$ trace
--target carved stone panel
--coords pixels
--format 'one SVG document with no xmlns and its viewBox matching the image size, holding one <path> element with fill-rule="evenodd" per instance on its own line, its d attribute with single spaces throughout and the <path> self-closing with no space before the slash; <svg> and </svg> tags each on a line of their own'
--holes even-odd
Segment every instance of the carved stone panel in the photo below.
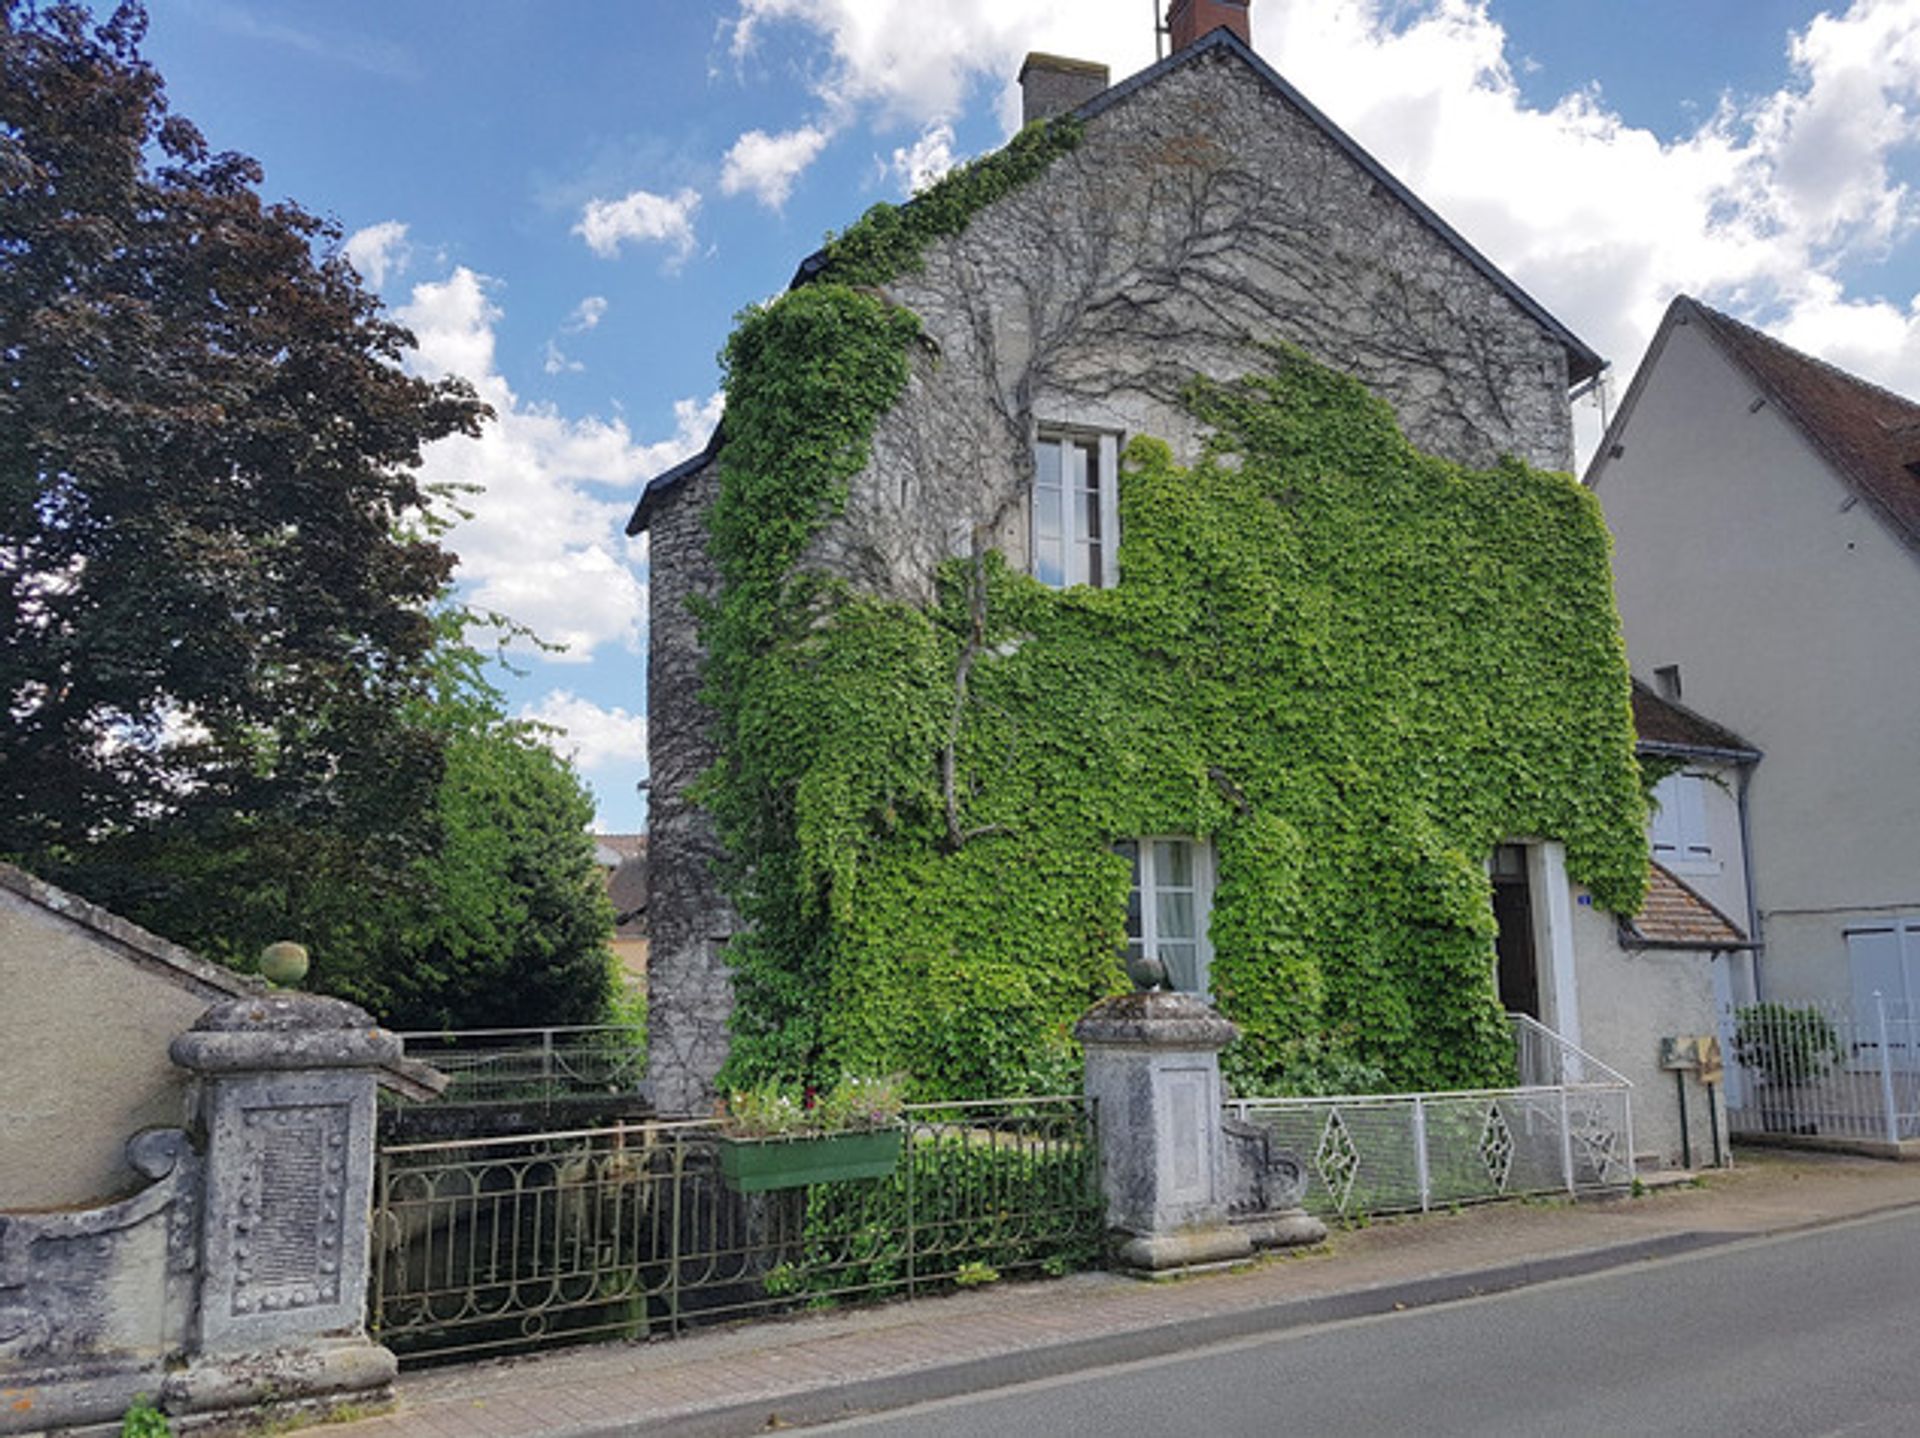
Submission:
<svg viewBox="0 0 1920 1438">
<path fill-rule="evenodd" d="M 340 1293 L 340 1248 L 344 1233 L 344 1179 L 350 1112 L 345 1104 L 251 1109 L 242 1117 L 244 1166 L 234 1226 L 236 1234 L 229 1306 L 235 1315 L 305 1308 L 338 1302 Z"/>
<path fill-rule="evenodd" d="M 235 1075 L 211 1083 L 208 1198 L 204 1229 L 206 1258 L 199 1317 L 202 1348 L 213 1351 L 252 1348 L 331 1335 L 356 1336 L 363 1328 L 374 1103 L 372 1076 L 367 1070 L 311 1073 Z"/>
</svg>

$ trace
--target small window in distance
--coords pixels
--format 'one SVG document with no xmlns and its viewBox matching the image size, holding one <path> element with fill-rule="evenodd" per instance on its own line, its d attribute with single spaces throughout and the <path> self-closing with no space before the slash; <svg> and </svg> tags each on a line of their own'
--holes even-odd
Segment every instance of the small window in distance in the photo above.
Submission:
<svg viewBox="0 0 1920 1438">
<path fill-rule="evenodd" d="M 1670 702 L 1679 703 L 1682 699 L 1682 686 L 1680 665 L 1656 666 L 1653 671 L 1656 691 L 1660 697 Z"/>
<path fill-rule="evenodd" d="M 1208 991 L 1211 950 L 1208 934 L 1213 882 L 1211 851 L 1207 843 L 1189 838 L 1165 837 L 1121 842 L 1115 848 L 1132 862 L 1133 874 L 1128 904 L 1126 956 L 1129 961 L 1144 954 L 1155 954 L 1165 967 L 1170 988 L 1205 995 Z"/>
<path fill-rule="evenodd" d="M 1057 588 L 1080 584 L 1110 588 L 1118 579 L 1117 437 L 1110 435 L 1052 433 L 1043 430 L 1036 442 L 1031 523 L 1030 572 L 1046 586 Z"/>
<path fill-rule="evenodd" d="M 1706 787 L 1712 781 L 1699 774 L 1675 773 L 1665 777 L 1655 787 L 1653 793 L 1654 809 L 1650 819 L 1650 834 L 1653 858 L 1668 866 L 1709 863 L 1714 859 L 1706 821 Z"/>
</svg>

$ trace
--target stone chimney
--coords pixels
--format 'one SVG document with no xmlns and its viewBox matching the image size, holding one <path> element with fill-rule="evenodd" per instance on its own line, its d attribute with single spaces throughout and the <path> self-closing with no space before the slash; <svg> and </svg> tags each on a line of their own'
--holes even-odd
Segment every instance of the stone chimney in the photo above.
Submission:
<svg viewBox="0 0 1920 1438">
<path fill-rule="evenodd" d="M 1243 43 L 1251 47 L 1249 11 L 1250 0 L 1171 0 L 1166 15 L 1172 50 L 1176 53 L 1187 48 L 1219 28 L 1228 29 Z"/>
<path fill-rule="evenodd" d="M 1023 125 L 1073 111 L 1109 87 L 1109 69 L 1106 65 L 1035 52 L 1026 57 L 1018 77 L 1023 93 Z"/>
</svg>

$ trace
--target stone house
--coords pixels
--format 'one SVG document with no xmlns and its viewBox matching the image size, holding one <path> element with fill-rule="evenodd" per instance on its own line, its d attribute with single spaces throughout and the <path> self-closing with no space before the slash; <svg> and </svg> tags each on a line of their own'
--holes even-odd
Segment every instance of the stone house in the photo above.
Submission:
<svg viewBox="0 0 1920 1438">
<path fill-rule="evenodd" d="M 1920 625 L 1920 405 L 1807 355 L 1684 295 L 1672 303 L 1584 480 L 1601 501 L 1614 537 L 1617 598 L 1634 673 L 1661 696 L 1711 715 L 1745 736 L 1730 773 L 1688 767 L 1689 782 L 1720 815 L 1680 808 L 1681 842 L 1705 845 L 1695 883 L 1752 933 L 1758 972 L 1742 973 L 1730 999 L 1853 1004 L 1870 1015 L 1875 990 L 1888 996 L 1896 1022 L 1920 1012 L 1920 866 L 1914 859 L 1920 797 Z M 1739 832 L 1748 841 L 1743 873 L 1733 860 Z"/>
<path fill-rule="evenodd" d="M 649 942 L 647 916 L 649 900 L 648 879 L 648 842 L 646 834 L 595 834 L 595 861 L 602 872 L 616 921 L 610 946 L 628 988 L 645 988 Z"/>
<path fill-rule="evenodd" d="M 887 602 L 932 603 L 942 562 L 990 549 L 1052 589 L 1110 588 L 1119 580 L 1119 455 L 1131 436 L 1158 436 L 1183 463 L 1203 455 L 1208 431 L 1186 400 L 1195 377 L 1230 382 L 1271 364 L 1276 342 L 1365 383 L 1420 450 L 1475 468 L 1512 456 L 1547 471 L 1572 467 L 1570 397 L 1595 380 L 1604 363 L 1249 48 L 1245 4 L 1183 0 L 1172 7 L 1170 57 L 1114 86 L 1101 67 L 1034 54 L 1021 72 L 1029 122 L 1069 113 L 1081 126 L 1079 143 L 1032 183 L 996 198 L 884 286 L 887 300 L 918 315 L 923 335 L 903 396 L 880 420 L 842 511 L 813 538 L 807 563 Z M 715 760 L 712 718 L 700 699 L 704 656 L 691 607 L 720 590 L 707 530 L 728 443 L 725 422 L 705 451 L 649 483 L 628 528 L 651 542 L 651 1059 L 662 1112 L 699 1112 L 711 1103 L 735 995 L 725 949 L 740 923 L 711 877 L 721 846 L 689 787 Z M 1490 866 L 1505 923 L 1528 940 L 1506 963 L 1527 991 L 1512 1001 L 1577 1042 L 1581 1010 L 1608 997 L 1575 976 L 1576 963 L 1619 964 L 1620 934 L 1572 879 L 1561 834 L 1522 832 L 1473 866 Z M 1207 840 L 1152 835 L 1124 848 L 1133 857 L 1132 945 L 1161 954 L 1175 983 L 1209 992 L 1209 899 L 1234 879 Z M 1643 1005 L 1619 1040 L 1653 1059 L 1659 1014 Z M 794 286 L 812 284 L 829 263 L 819 254 L 801 265 Z"/>
</svg>

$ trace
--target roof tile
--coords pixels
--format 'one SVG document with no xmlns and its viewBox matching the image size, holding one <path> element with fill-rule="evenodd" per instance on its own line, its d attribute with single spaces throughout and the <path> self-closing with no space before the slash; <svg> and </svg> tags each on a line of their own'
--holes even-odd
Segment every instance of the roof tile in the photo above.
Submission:
<svg viewBox="0 0 1920 1438">
<path fill-rule="evenodd" d="M 1730 357 L 1748 373 L 1769 400 L 1790 419 L 1857 493 L 1870 502 L 1906 543 L 1920 551 L 1920 473 L 1908 466 L 1920 465 L 1920 404 L 1794 349 L 1752 327 L 1690 299 L 1682 299 L 1686 314 L 1698 318 Z"/>
<path fill-rule="evenodd" d="M 1640 913 L 1622 924 L 1624 940 L 1628 947 L 1674 947 L 1714 951 L 1747 946 L 1746 936 L 1738 925 L 1664 866 L 1651 861 L 1647 897 Z"/>
</svg>

